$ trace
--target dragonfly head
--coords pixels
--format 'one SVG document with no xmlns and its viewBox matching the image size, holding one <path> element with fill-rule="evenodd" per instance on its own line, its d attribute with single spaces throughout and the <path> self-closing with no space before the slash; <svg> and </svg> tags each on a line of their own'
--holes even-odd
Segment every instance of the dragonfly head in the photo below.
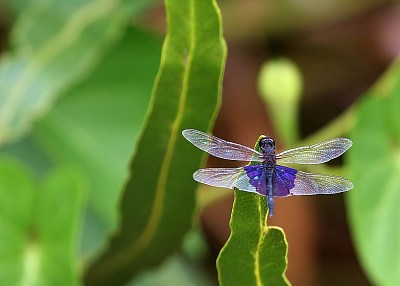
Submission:
<svg viewBox="0 0 400 286">
<path fill-rule="evenodd" d="M 265 137 L 259 141 L 259 146 L 262 152 L 265 153 L 275 153 L 275 140 L 270 137 Z"/>
</svg>

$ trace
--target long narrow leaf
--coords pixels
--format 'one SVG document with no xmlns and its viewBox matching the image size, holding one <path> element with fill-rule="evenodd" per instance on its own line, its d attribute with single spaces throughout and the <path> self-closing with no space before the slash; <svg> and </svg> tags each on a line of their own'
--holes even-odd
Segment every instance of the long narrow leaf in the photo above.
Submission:
<svg viewBox="0 0 400 286">
<path fill-rule="evenodd" d="M 92 285 L 114 285 L 124 283 L 138 271 L 143 269 L 147 266 L 157 264 L 167 255 L 180 247 L 181 239 L 190 226 L 195 200 L 195 183 L 192 179 L 192 173 L 200 163 L 202 154 L 192 155 L 192 146 L 180 136 L 183 129 L 192 127 L 204 130 L 208 129 L 214 118 L 219 101 L 222 74 L 225 58 L 225 45 L 221 35 L 221 26 L 220 15 L 214 0 L 167 0 L 166 4 L 168 27 L 168 33 L 164 44 L 160 69 L 155 85 L 151 109 L 131 165 L 131 175 L 124 192 L 121 204 L 122 220 L 119 233 L 115 236 L 110 245 L 103 255 L 87 272 L 86 283 Z"/>
</svg>

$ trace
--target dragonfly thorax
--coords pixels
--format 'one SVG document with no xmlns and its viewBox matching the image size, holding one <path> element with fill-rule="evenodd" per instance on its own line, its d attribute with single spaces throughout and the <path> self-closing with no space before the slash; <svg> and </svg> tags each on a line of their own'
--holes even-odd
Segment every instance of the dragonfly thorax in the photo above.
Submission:
<svg viewBox="0 0 400 286">
<path fill-rule="evenodd" d="M 265 137 L 259 141 L 259 146 L 263 154 L 269 155 L 270 154 L 275 154 L 275 140 L 270 137 Z"/>
</svg>

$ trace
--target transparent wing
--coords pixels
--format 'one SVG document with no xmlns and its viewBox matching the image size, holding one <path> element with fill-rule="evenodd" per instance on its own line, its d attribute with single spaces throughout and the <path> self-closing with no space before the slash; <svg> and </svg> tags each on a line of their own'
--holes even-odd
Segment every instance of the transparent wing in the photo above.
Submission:
<svg viewBox="0 0 400 286">
<path fill-rule="evenodd" d="M 183 130 L 182 134 L 187 140 L 200 149 L 216 157 L 224 159 L 242 161 L 251 161 L 262 162 L 262 154 L 248 147 L 235 143 L 227 141 L 206 133 L 193 129 L 187 129 Z"/>
<path fill-rule="evenodd" d="M 276 177 L 279 177 L 279 180 L 276 180 L 277 184 L 274 188 L 281 190 L 283 195 L 287 190 L 287 195 L 305 195 L 328 194 L 333 194 L 347 191 L 353 189 L 354 186 L 352 182 L 345 178 L 338 176 L 328 175 L 324 174 L 308 173 L 282 166 L 277 165 L 276 172 Z"/>
<path fill-rule="evenodd" d="M 243 191 L 258 193 L 253 180 L 253 186 L 250 182 L 250 178 L 247 174 L 247 171 L 242 167 L 239 168 L 214 168 L 198 169 L 193 175 L 193 177 L 196 181 L 212 186 L 232 189 L 235 187 Z M 262 165 L 253 165 L 252 176 L 255 178 L 261 178 L 261 173 L 259 173 L 257 177 L 256 173 L 262 171 Z"/>
<path fill-rule="evenodd" d="M 341 155 L 349 149 L 352 145 L 352 140 L 345 138 L 337 138 L 322 142 L 309 146 L 296 148 L 285 151 L 280 153 L 276 155 L 277 160 L 281 163 L 313 164 L 324 163 Z"/>
</svg>

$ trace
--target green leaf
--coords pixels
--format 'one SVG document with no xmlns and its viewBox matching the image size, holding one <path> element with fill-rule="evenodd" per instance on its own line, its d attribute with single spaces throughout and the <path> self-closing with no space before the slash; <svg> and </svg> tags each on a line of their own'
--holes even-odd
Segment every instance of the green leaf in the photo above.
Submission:
<svg viewBox="0 0 400 286">
<path fill-rule="evenodd" d="M 75 259 L 78 234 L 78 226 L 81 217 L 83 204 L 82 181 L 80 176 L 74 172 L 66 170 L 58 171 L 50 175 L 43 185 L 37 188 L 31 177 L 23 167 L 15 162 L 2 158 L 0 162 L 0 194 L 2 198 L 0 203 L 0 285 L 79 285 L 78 265 Z"/>
<path fill-rule="evenodd" d="M 271 227 L 267 226 L 266 222 L 268 211 L 267 203 L 265 198 L 256 194 L 235 190 L 234 192 L 235 196 L 230 223 L 231 233 L 230 237 L 218 256 L 217 264 L 219 280 L 220 285 L 290 285 L 284 274 L 287 266 L 287 242 L 283 230 L 277 227 Z M 262 138 L 261 136 L 254 147 L 258 150 L 258 141 Z"/>
<path fill-rule="evenodd" d="M 0 63 L 0 145 L 15 140 L 30 130 L 33 121 L 41 117 L 50 109 L 51 105 L 60 94 L 87 75 L 96 65 L 105 51 L 121 37 L 124 30 L 133 13 L 141 9 L 148 1 L 111 1 L 107 0 L 91 1 L 73 1 L 67 5 L 62 1 L 53 0 L 44 2 L 39 5 L 38 1 L 31 1 L 19 16 L 11 35 L 14 52 L 2 56 Z"/>
<path fill-rule="evenodd" d="M 182 130 L 189 127 L 207 130 L 213 121 L 219 101 L 222 74 L 225 58 L 225 46 L 221 33 L 220 13 L 214 0 L 168 0 L 166 4 L 168 30 L 164 45 L 159 73 L 155 83 L 151 110 L 131 164 L 131 174 L 123 195 L 121 206 L 122 219 L 119 233 L 113 239 L 109 247 L 98 261 L 89 270 L 86 276 L 86 284 L 103 285 L 122 284 L 138 271 L 150 265 L 157 264 L 179 247 L 183 236 L 192 223 L 192 214 L 195 204 L 195 183 L 192 178 L 192 173 L 200 164 L 203 154 L 199 153 L 194 154 L 192 147 L 181 135 Z"/>
<path fill-rule="evenodd" d="M 399 210 L 400 200 L 400 131 L 399 127 L 400 117 L 400 64 L 397 62 L 384 76 L 375 88 L 371 90 L 361 101 L 356 112 L 356 122 L 352 134 L 353 146 L 349 153 L 349 167 L 355 187 L 347 196 L 348 208 L 355 243 L 361 262 L 372 282 L 377 285 L 396 285 L 400 280 L 400 237 L 399 224 L 400 214 Z"/>
<path fill-rule="evenodd" d="M 128 175 L 126 170 L 129 163 L 129 157 L 132 153 L 132 144 L 136 144 L 149 104 L 152 84 L 157 71 L 161 49 L 161 43 L 142 31 L 134 29 L 129 29 L 124 38 L 103 60 L 92 75 L 61 98 L 45 118 L 39 122 L 34 130 L 34 134 L 46 154 L 58 165 L 72 165 L 80 168 L 87 177 L 89 184 L 89 199 L 84 228 L 83 256 L 91 258 L 103 243 L 111 228 L 115 228 L 117 221 L 117 215 L 116 211 L 119 197 L 124 181 Z"/>
</svg>

